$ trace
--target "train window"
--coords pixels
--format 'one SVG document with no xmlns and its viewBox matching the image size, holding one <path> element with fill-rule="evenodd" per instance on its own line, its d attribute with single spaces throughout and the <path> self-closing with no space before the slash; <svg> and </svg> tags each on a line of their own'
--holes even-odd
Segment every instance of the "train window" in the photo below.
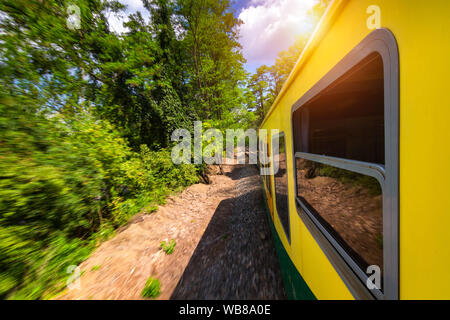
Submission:
<svg viewBox="0 0 450 320">
<path fill-rule="evenodd" d="M 382 271 L 383 262 L 382 241 L 382 188 L 377 179 L 369 176 L 308 160 L 296 158 L 298 192 L 297 196 L 313 215 L 316 219 L 357 264 L 362 270 L 366 270 L 369 265 L 378 265 Z"/>
<path fill-rule="evenodd" d="M 278 143 L 272 143 L 273 153 L 274 169 L 277 172 L 274 172 L 275 192 L 275 196 L 276 210 L 287 237 L 290 242 L 289 206 L 288 201 L 287 171 L 286 150 L 286 146 L 284 133 L 280 133 L 271 140 L 278 139 Z"/>
<path fill-rule="evenodd" d="M 269 146 L 266 142 L 265 147 L 265 149 L 267 153 L 266 155 L 268 160 L 268 162 L 265 166 L 265 177 L 264 177 L 267 190 L 268 190 L 270 196 L 272 196 L 271 193 L 272 192 L 271 187 L 270 169 L 271 165 L 270 158 L 270 151 Z"/>
<path fill-rule="evenodd" d="M 375 53 L 370 55 L 365 59 L 353 70 L 334 83 L 306 105 L 302 107 L 297 116 L 302 128 L 299 139 L 301 143 L 298 151 L 369 162 L 380 163 L 384 164 L 384 102 L 383 63 L 380 55 Z"/>
<path fill-rule="evenodd" d="M 394 299 L 398 297 L 398 108 L 398 53 L 395 39 L 389 31 L 381 28 L 368 36 L 295 104 L 292 110 L 292 126 L 294 141 L 296 193 L 298 213 L 355 297 L 364 298 Z M 378 266 L 381 273 L 379 287 L 375 288 L 366 285 L 369 278 L 368 266 Z"/>
</svg>

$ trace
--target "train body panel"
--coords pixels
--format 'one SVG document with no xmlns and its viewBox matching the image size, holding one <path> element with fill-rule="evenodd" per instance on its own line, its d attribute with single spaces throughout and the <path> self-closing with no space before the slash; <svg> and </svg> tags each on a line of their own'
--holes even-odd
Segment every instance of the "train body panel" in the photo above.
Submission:
<svg viewBox="0 0 450 320">
<path fill-rule="evenodd" d="M 314 35 L 261 126 L 265 129 L 278 129 L 285 134 L 289 231 L 288 237 L 276 209 L 275 176 L 270 177 L 271 198 L 268 192 L 269 209 L 273 214 L 274 227 L 289 258 L 314 295 L 319 299 L 349 299 L 361 297 L 338 269 L 335 263 L 298 213 L 299 208 L 296 198 L 296 176 L 292 111 L 294 105 L 315 86 L 358 45 L 374 31 L 368 28 L 379 8 L 380 27 L 390 32 L 395 39 L 398 49 L 398 122 L 388 124 L 398 131 L 398 180 L 395 180 L 398 188 L 398 204 L 396 236 L 397 248 L 396 260 L 398 271 L 393 279 L 393 295 L 374 297 L 409 299 L 450 299 L 450 275 L 447 271 L 450 260 L 450 231 L 450 199 L 449 195 L 450 185 L 450 133 L 449 129 L 450 109 L 446 93 L 450 91 L 450 84 L 447 79 L 450 68 L 450 33 L 448 29 L 448 18 L 450 14 L 450 1 L 403 1 L 381 0 L 372 1 L 358 0 L 354 1 L 336 1 L 332 3 Z M 383 251 L 390 244 L 383 243 Z"/>
</svg>

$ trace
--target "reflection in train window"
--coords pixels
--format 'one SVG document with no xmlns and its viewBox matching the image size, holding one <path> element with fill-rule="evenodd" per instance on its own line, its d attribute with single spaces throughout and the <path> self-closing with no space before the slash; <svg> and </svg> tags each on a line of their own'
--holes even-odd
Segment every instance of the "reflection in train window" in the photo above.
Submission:
<svg viewBox="0 0 450 320">
<path fill-rule="evenodd" d="M 294 113 L 294 123 L 298 123 L 296 137 L 296 151 L 305 152 L 381 164 L 385 164 L 384 143 L 384 96 L 383 63 L 382 58 L 377 52 L 366 58 L 347 74 L 342 77 Z"/>
<path fill-rule="evenodd" d="M 383 264 L 382 221 L 382 190 L 380 184 L 375 178 L 350 171 L 300 158 L 296 158 L 296 163 L 298 192 L 297 196 L 321 224 L 346 251 L 364 271 L 370 265 L 378 265 L 382 269 Z"/>
<path fill-rule="evenodd" d="M 377 265 L 382 272 L 382 279 L 385 268 L 383 264 L 383 213 L 383 187 L 386 178 L 385 141 L 384 82 L 383 60 L 379 53 L 372 53 L 295 110 L 292 115 L 293 125 L 296 173 L 297 199 L 301 209 L 352 269 L 364 283 L 367 278 L 366 270 L 369 265 Z"/>
<path fill-rule="evenodd" d="M 265 184 L 270 196 L 271 196 L 271 188 L 270 181 L 271 183 L 270 176 L 270 150 L 268 145 L 266 142 L 265 147 L 266 154 L 268 161 L 269 162 L 264 165 L 265 174 L 264 178 Z"/>
<path fill-rule="evenodd" d="M 274 172 L 275 190 L 276 209 L 280 220 L 283 226 L 286 235 L 289 240 L 290 238 L 289 211 L 288 206 L 288 197 L 287 174 L 286 149 L 285 138 L 283 133 L 282 133 L 271 140 L 273 141 L 278 138 L 278 143 L 274 142 L 272 143 L 273 153 L 273 157 L 274 165 L 273 167 L 276 172 Z"/>
</svg>

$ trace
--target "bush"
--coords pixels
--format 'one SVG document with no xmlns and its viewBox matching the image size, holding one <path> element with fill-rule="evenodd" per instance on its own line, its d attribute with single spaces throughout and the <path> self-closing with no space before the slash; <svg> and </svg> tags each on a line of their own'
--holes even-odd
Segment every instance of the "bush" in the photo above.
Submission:
<svg viewBox="0 0 450 320">
<path fill-rule="evenodd" d="M 168 244 L 166 241 L 162 241 L 160 245 L 160 249 L 161 249 L 168 255 L 172 254 L 174 251 L 176 244 L 175 240 L 173 239 L 172 238 Z"/>
<path fill-rule="evenodd" d="M 161 290 L 160 289 L 160 281 L 157 279 L 150 277 L 147 281 L 144 288 L 141 293 L 144 298 L 157 298 L 160 294 Z"/>
<path fill-rule="evenodd" d="M 131 216 L 143 210 L 149 213 L 170 193 L 197 181 L 196 168 L 190 165 L 173 165 L 168 150 L 152 151 L 142 145 L 140 153 L 133 152 L 126 141 L 108 122 L 97 120 L 84 111 L 73 117 L 42 113 L 27 101 L 0 95 L 0 298 L 20 298 L 33 299 L 47 297 L 64 284 L 64 279 L 68 277 L 65 269 L 70 265 L 77 265 L 87 257 L 98 241 L 106 239 L 113 234 L 115 228 L 126 223 Z"/>
</svg>

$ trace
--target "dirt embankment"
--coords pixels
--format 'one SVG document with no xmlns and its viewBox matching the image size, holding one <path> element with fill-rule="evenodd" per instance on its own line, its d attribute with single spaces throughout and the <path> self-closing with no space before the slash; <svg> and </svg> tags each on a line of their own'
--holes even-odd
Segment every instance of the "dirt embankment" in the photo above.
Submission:
<svg viewBox="0 0 450 320">
<path fill-rule="evenodd" d="M 150 215 L 138 215 L 112 239 L 102 244 L 80 267 L 84 272 L 81 278 L 81 288 L 64 292 L 58 299 L 142 299 L 141 292 L 148 277 L 157 277 L 161 283 L 161 294 L 158 299 L 286 299 L 276 254 L 272 242 L 269 227 L 264 210 L 258 172 L 254 166 L 227 166 L 223 165 L 224 174 L 210 176 L 211 185 L 199 184 L 191 186 L 178 195 L 168 199 L 166 205 L 160 207 L 158 211 Z M 175 239 L 176 245 L 174 253 L 168 256 L 159 248 L 161 241 Z"/>
</svg>

